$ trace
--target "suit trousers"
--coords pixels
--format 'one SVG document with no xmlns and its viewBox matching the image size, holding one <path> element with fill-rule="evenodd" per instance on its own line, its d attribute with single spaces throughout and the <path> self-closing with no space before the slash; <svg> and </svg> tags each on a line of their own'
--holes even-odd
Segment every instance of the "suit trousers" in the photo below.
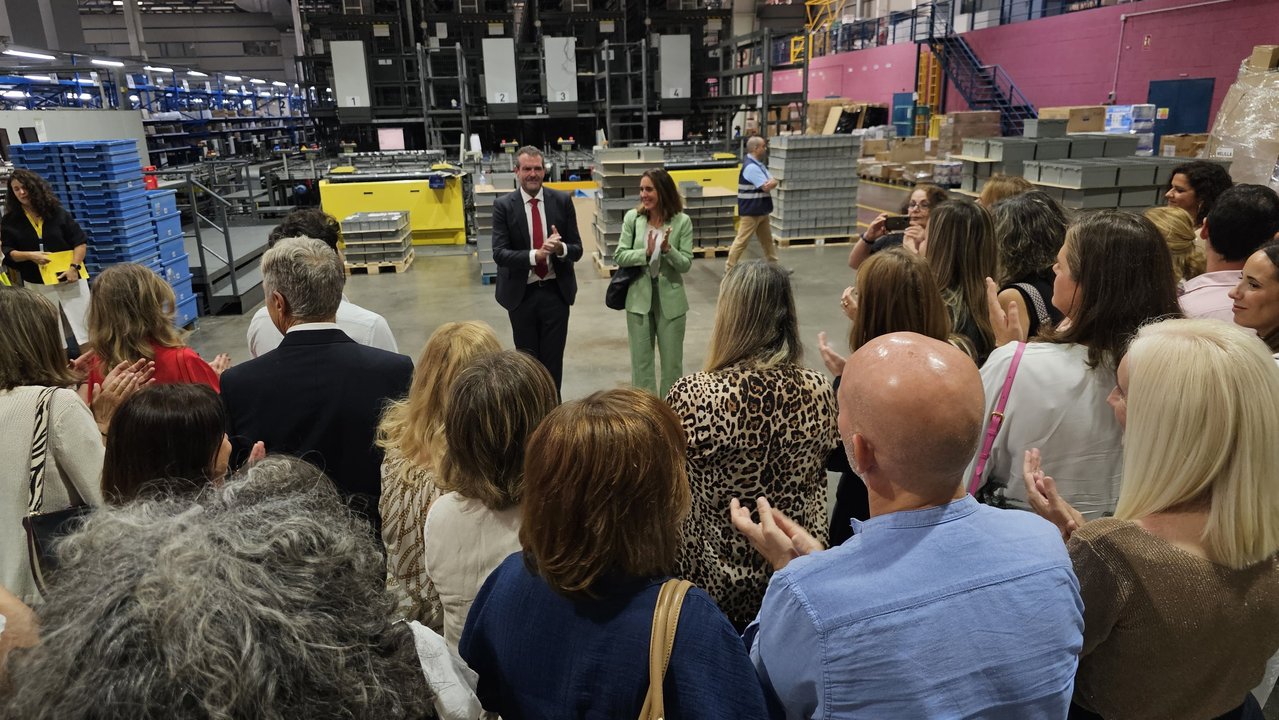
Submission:
<svg viewBox="0 0 1279 720">
<path fill-rule="evenodd" d="M 544 365 L 553 378 L 558 392 L 562 383 L 563 356 L 567 338 L 569 318 L 569 306 L 560 293 L 556 280 L 552 279 L 528 284 L 523 299 L 515 309 L 508 312 L 516 349 L 528 353 Z"/>
<path fill-rule="evenodd" d="M 758 234 L 765 258 L 770 262 L 778 262 L 778 254 L 772 238 L 769 214 L 759 216 L 740 216 L 737 234 L 729 252 L 726 265 L 726 270 L 731 268 L 737 264 L 751 238 Z"/>
<path fill-rule="evenodd" d="M 659 292 L 653 280 L 652 307 L 647 314 L 626 312 L 629 345 L 632 365 L 632 383 L 635 387 L 658 393 L 658 397 L 665 398 L 671 387 L 683 374 L 682 362 L 686 320 L 686 314 L 675 318 L 664 318 L 660 311 Z M 655 376 L 655 342 L 661 358 L 660 387 Z M 642 277 L 635 282 L 645 282 L 646 278 Z"/>
</svg>

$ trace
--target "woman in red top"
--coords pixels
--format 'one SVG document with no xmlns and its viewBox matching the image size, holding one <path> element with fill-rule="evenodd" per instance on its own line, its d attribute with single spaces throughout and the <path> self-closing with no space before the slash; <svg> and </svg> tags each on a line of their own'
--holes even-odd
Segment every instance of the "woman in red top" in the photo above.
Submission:
<svg viewBox="0 0 1279 720">
<path fill-rule="evenodd" d="M 88 317 L 90 349 L 86 368 L 89 374 L 87 385 L 91 393 L 95 383 L 101 383 L 102 367 L 110 368 L 127 358 L 131 361 L 147 357 L 155 362 L 155 382 L 159 384 L 188 383 L 205 384 L 220 392 L 219 374 L 228 362 L 220 356 L 215 362 L 220 368 L 216 369 L 183 343 L 183 334 L 173 325 L 176 302 L 172 288 L 150 269 L 136 264 L 125 263 L 111 266 L 102 271 L 93 283 L 93 294 Z"/>
</svg>

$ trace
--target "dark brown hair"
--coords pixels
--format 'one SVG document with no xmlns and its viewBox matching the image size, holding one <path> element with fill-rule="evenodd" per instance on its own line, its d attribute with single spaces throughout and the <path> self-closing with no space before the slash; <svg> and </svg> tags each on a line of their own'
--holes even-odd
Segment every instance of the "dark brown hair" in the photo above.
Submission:
<svg viewBox="0 0 1279 720">
<path fill-rule="evenodd" d="M 322 241 L 336 251 L 338 244 L 342 239 L 339 220 L 317 208 L 300 208 L 292 211 L 271 232 L 268 237 L 268 247 L 274 246 L 281 239 L 296 237 L 308 237 Z"/>
<path fill-rule="evenodd" d="M 224 437 L 225 412 L 218 394 L 209 386 L 201 384 L 168 384 L 151 386 L 137 393 L 121 404 L 113 417 L 106 445 L 102 476 L 103 498 L 110 503 L 121 504 L 136 498 L 147 489 L 200 489 L 214 480 L 211 476 L 214 463 Z"/>
<path fill-rule="evenodd" d="M 5 212 L 6 216 L 20 215 L 24 212 L 22 204 L 15 197 L 13 191 L 13 185 L 15 181 L 21 182 L 28 194 L 31 207 L 43 219 L 51 219 L 62 207 L 60 201 L 54 193 L 49 183 L 40 175 L 30 170 L 19 168 L 13 171 L 6 185 L 7 192 Z"/>
<path fill-rule="evenodd" d="M 1019 176 L 1011 176 L 1003 174 L 995 174 L 988 179 L 983 186 L 978 199 L 978 203 L 987 208 L 992 208 L 996 203 L 1034 189 L 1035 186 L 1023 177 Z"/>
<path fill-rule="evenodd" d="M 477 500 L 492 510 L 503 510 L 519 502 L 522 492 L 526 441 L 541 421 L 559 402 L 553 378 L 541 363 L 523 352 L 510 350 L 481 355 L 473 359 L 453 382 L 444 421 L 445 450 L 437 482 L 442 492 L 454 491 L 465 497 Z"/>
<path fill-rule="evenodd" d="M 945 342 L 950 339 L 951 322 L 931 268 L 923 258 L 900 247 L 892 247 L 871 256 L 859 269 L 857 278 L 858 300 L 849 340 L 850 351 L 855 352 L 866 343 L 878 336 L 896 332 L 913 332 Z"/>
<path fill-rule="evenodd" d="M 1272 265 L 1272 270 L 1277 281 L 1279 281 L 1279 241 L 1273 241 L 1260 248 Z M 1273 353 L 1279 353 L 1279 329 L 1262 339 Z"/>
<path fill-rule="evenodd" d="M 1113 372 L 1139 327 L 1158 320 L 1183 317 L 1178 301 L 1170 251 L 1155 225 L 1143 216 L 1115 210 L 1106 210 L 1080 216 L 1068 229 L 1065 244 L 1068 268 L 1056 268 L 1060 271 L 1068 271 L 1078 286 L 1078 309 L 1065 330 L 1047 335 L 1049 342 L 1082 344 L 1088 348 L 1088 366 L 1104 365 Z"/>
<path fill-rule="evenodd" d="M 1173 168 L 1170 178 L 1179 174 L 1184 175 L 1190 187 L 1195 193 L 1198 209 L 1195 220 L 1197 224 L 1201 224 L 1212 209 L 1216 201 L 1224 192 L 1232 187 L 1233 181 L 1229 173 L 1222 164 L 1201 160 L 1195 160 Z"/>
<path fill-rule="evenodd" d="M 1006 198 L 996 203 L 991 209 L 994 219 L 995 238 L 999 257 L 999 283 L 1003 285 L 1019 282 L 1051 268 L 1064 241 L 1068 220 L 1061 206 L 1050 196 L 1041 190 L 1032 190 Z"/>
<path fill-rule="evenodd" d="M 60 316 L 57 307 L 50 301 L 29 288 L 0 287 L 0 390 L 8 390 L 24 385 L 47 387 L 67 387 L 76 385 L 80 380 L 79 375 L 70 369 L 59 333 Z"/>
<path fill-rule="evenodd" d="M 923 191 L 929 204 L 930 210 L 945 202 L 949 199 L 949 195 L 947 191 L 939 186 L 929 183 L 917 183 L 911 190 L 902 204 L 900 213 L 904 214 L 908 213 L 911 196 L 917 191 Z"/>
<path fill-rule="evenodd" d="M 596 583 L 608 577 L 652 578 L 667 575 L 674 570 L 681 539 L 681 527 L 690 506 L 690 491 L 685 469 L 686 439 L 679 419 L 665 402 L 648 392 L 630 388 L 597 392 L 581 400 L 569 402 L 550 412 L 530 438 L 524 466 L 525 481 L 520 536 L 526 564 L 558 592 L 571 598 L 595 597 Z"/>
<path fill-rule="evenodd" d="M 657 209 L 668 223 L 673 217 L 683 211 L 683 201 L 669 172 L 662 168 L 654 168 L 644 172 L 642 177 L 647 178 L 653 183 L 658 198 Z M 637 209 L 638 214 L 647 218 L 649 213 L 642 206 Z"/>
</svg>

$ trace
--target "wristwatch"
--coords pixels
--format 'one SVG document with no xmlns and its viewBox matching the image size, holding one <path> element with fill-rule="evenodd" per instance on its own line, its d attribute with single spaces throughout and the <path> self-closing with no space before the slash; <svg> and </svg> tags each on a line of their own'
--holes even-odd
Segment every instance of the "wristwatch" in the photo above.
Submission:
<svg viewBox="0 0 1279 720">
<path fill-rule="evenodd" d="M 81 269 L 81 265 L 78 263 L 70 263 L 69 267 L 74 270 L 78 271 Z"/>
</svg>

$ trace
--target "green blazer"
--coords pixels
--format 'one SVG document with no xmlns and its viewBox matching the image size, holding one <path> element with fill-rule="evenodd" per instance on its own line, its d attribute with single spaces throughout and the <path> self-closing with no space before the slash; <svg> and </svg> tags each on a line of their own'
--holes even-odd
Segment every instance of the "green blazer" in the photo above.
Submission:
<svg viewBox="0 0 1279 720">
<path fill-rule="evenodd" d="M 688 312 L 688 303 L 681 276 L 692 267 L 692 223 L 688 215 L 682 212 L 671 219 L 670 250 L 661 257 L 657 285 L 662 316 L 667 319 L 681 317 Z M 614 258 L 619 267 L 648 266 L 646 251 L 648 228 L 647 219 L 631 209 L 625 216 L 624 226 Z M 647 272 L 631 284 L 627 294 L 626 311 L 647 315 L 652 309 L 652 284 Z"/>
</svg>

